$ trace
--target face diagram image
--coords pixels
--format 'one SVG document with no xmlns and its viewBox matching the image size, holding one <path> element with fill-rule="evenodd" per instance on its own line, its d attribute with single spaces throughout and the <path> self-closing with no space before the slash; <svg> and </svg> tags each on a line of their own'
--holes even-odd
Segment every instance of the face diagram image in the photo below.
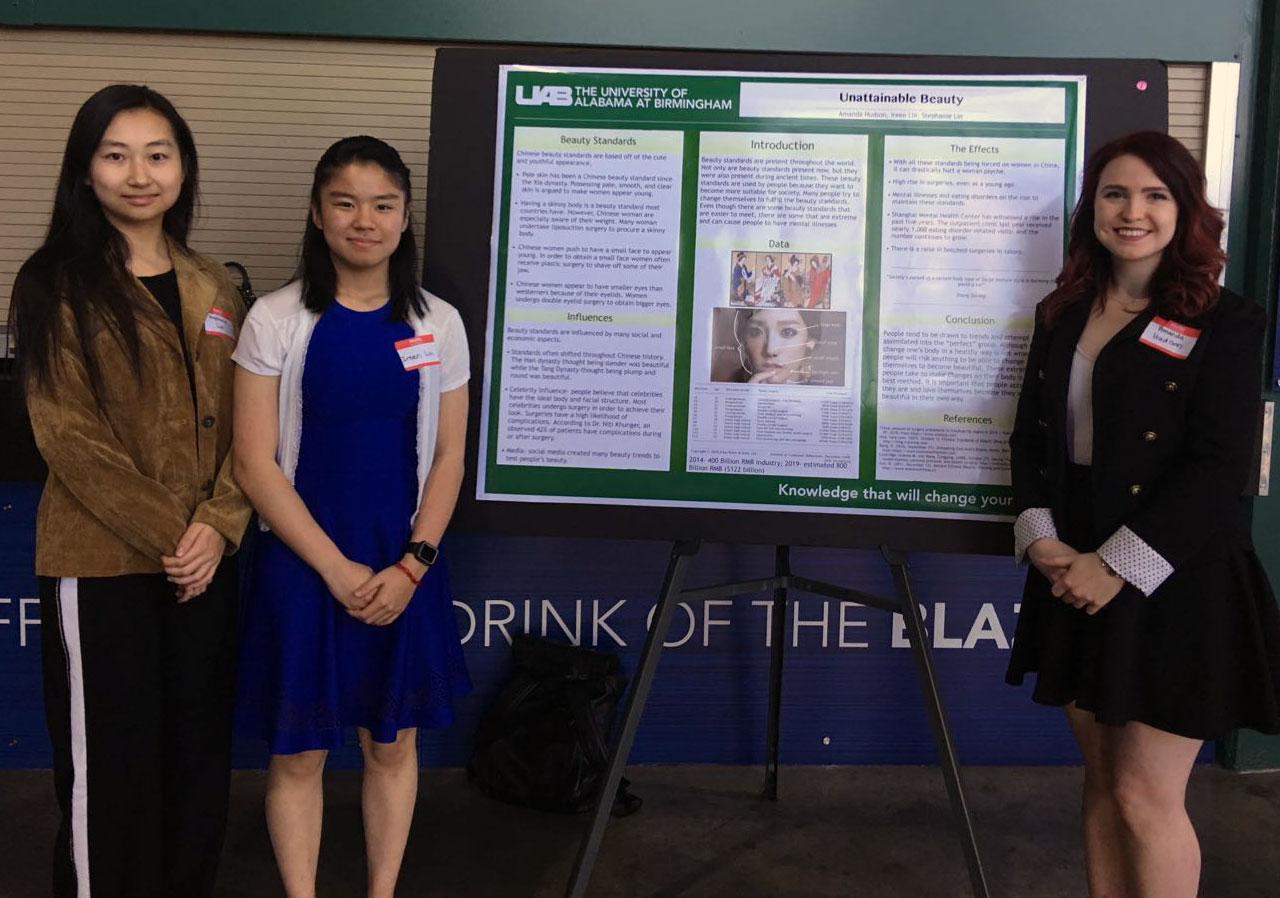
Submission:
<svg viewBox="0 0 1280 898">
<path fill-rule="evenodd" d="M 728 383 L 843 386 L 845 357 L 844 313 L 783 308 L 748 309 L 717 308 L 713 310 L 712 381 Z"/>
<path fill-rule="evenodd" d="M 736 307 L 826 309 L 831 308 L 831 274 L 832 258 L 830 253 L 790 253 L 785 251 L 771 252 L 738 250 L 731 253 L 731 264 L 729 305 Z"/>
<path fill-rule="evenodd" d="M 751 383 L 795 383 L 808 381 L 809 366 L 817 341 L 809 333 L 809 326 L 798 312 L 779 309 L 760 309 L 737 314 L 735 328 L 740 362 Z"/>
</svg>

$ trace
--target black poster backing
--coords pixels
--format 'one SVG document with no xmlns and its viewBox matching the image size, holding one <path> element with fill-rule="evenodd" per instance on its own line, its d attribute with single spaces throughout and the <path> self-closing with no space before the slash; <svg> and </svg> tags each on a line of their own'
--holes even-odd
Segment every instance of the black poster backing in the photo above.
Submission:
<svg viewBox="0 0 1280 898">
<path fill-rule="evenodd" d="M 1168 130 L 1167 71 L 1162 61 L 1146 60 L 771 54 L 722 52 L 498 47 L 440 49 L 436 55 L 433 80 L 423 284 L 458 308 L 467 330 L 472 369 L 466 475 L 452 527 L 458 531 L 570 537 L 636 538 L 866 548 L 888 545 L 900 550 L 1004 555 L 1011 547 L 1011 527 L 1008 523 L 862 513 L 831 513 L 611 504 L 487 501 L 476 500 L 480 407 L 487 363 L 485 351 L 498 99 L 498 70 L 501 65 L 529 65 L 789 73 L 993 75 L 1042 74 L 1087 75 L 1084 158 L 1108 140 L 1139 129 Z"/>
</svg>

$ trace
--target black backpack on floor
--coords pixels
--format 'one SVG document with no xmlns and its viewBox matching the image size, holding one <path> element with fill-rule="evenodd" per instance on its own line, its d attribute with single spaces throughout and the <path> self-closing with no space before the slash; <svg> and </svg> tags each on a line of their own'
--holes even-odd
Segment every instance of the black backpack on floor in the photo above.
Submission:
<svg viewBox="0 0 1280 898">
<path fill-rule="evenodd" d="M 627 684 L 619 672 L 618 656 L 528 634 L 513 637 L 511 677 L 478 723 L 473 756 L 468 765 L 468 775 L 487 795 L 510 803 L 552 811 L 577 813 L 591 809 L 606 772 L 609 735 L 619 700 Z M 641 800 L 627 792 L 628 781 L 621 780 L 612 810 L 615 817 L 638 811 Z"/>
</svg>

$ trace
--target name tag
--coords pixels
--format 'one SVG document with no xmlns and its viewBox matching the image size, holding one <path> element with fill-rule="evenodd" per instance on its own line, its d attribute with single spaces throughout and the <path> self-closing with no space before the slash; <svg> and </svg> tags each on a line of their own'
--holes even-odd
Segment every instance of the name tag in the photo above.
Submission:
<svg viewBox="0 0 1280 898">
<path fill-rule="evenodd" d="M 236 336 L 235 326 L 229 313 L 215 306 L 210 308 L 204 321 L 204 333 L 234 340 Z"/>
<path fill-rule="evenodd" d="M 405 370 L 410 371 L 427 366 L 440 365 L 438 348 L 434 340 L 434 335 L 428 334 L 399 341 L 394 344 Z"/>
<path fill-rule="evenodd" d="M 1202 331 L 1177 322 L 1155 317 L 1149 324 L 1140 338 L 1141 343 L 1179 359 L 1186 359 L 1195 345 Z"/>
</svg>

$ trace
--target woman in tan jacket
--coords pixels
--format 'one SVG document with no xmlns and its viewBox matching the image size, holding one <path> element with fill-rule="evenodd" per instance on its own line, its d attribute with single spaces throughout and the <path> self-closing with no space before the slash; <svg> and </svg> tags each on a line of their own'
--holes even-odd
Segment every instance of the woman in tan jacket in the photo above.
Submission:
<svg viewBox="0 0 1280 898">
<path fill-rule="evenodd" d="M 248 505 L 230 475 L 232 353 L 245 309 L 222 267 L 186 248 L 197 189 L 197 157 L 189 128 L 166 98 L 144 87 L 115 84 L 96 93 L 80 108 L 68 137 L 49 229 L 43 245 L 23 266 L 14 285 L 12 319 L 18 342 L 19 366 L 36 441 L 50 470 L 37 517 L 36 570 L 41 601 L 45 697 L 62 821 L 55 850 L 55 896 L 202 896 L 211 895 L 226 813 L 237 600 L 235 564 L 222 560 L 235 549 L 247 523 Z"/>
</svg>

